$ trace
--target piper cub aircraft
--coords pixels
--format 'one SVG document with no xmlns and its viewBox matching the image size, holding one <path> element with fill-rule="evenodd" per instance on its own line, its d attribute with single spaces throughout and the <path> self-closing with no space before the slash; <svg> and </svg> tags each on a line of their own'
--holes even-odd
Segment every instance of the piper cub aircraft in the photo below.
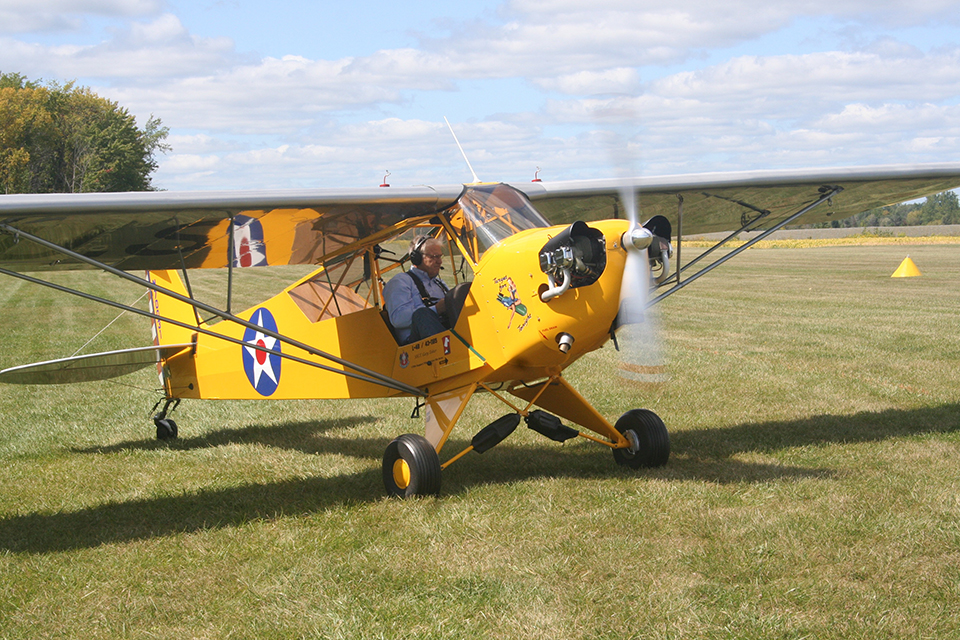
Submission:
<svg viewBox="0 0 960 640">
<path fill-rule="evenodd" d="M 484 453 L 510 435 L 521 422 L 556 442 L 582 436 L 610 449 L 617 464 L 639 469 L 667 464 L 671 443 L 662 419 L 649 410 L 633 408 L 612 423 L 576 391 L 563 372 L 573 361 L 613 340 L 626 355 L 621 375 L 640 383 L 662 375 L 646 332 L 645 310 L 786 224 L 840 219 L 867 209 L 960 187 L 960 164 L 862 168 L 847 170 L 712 174 L 615 181 L 489 183 L 433 187 L 219 193 L 146 193 L 0 196 L 0 273 L 143 315 L 152 320 L 152 346 L 15 367 L 0 373 L 2 383 L 57 383 L 103 379 L 156 364 L 163 392 L 154 421 L 157 438 L 177 438 L 178 427 L 170 415 L 183 399 L 265 399 L 413 397 L 426 408 L 424 433 L 400 435 L 386 447 L 382 468 L 387 493 L 399 496 L 439 494 L 442 471 L 469 452 Z M 410 344 L 399 343 L 384 306 L 383 283 L 410 267 L 409 240 L 421 236 L 437 238 L 446 248 L 450 289 L 445 298 L 447 330 Z M 100 269 L 149 289 L 149 312 L 67 288 L 28 273 L 83 268 Z M 235 271 L 283 265 L 315 265 L 315 270 L 259 304 L 240 312 L 230 309 Z M 445 447 L 472 397 L 479 392 L 501 400 L 506 414 L 474 435 L 466 449 L 451 452 Z M 766 230 L 745 246 L 722 254 L 709 250 L 682 264 L 682 235 Z M 191 269 L 225 269 L 226 308 L 206 304 L 191 293 Z"/>
</svg>

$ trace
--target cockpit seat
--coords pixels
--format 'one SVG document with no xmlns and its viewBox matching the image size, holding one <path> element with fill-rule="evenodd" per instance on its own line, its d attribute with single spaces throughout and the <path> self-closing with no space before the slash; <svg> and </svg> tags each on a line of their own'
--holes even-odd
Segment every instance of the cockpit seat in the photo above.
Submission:
<svg viewBox="0 0 960 640">
<path fill-rule="evenodd" d="M 466 298 L 469 293 L 471 282 L 463 282 L 458 284 L 446 292 L 445 298 L 446 313 L 444 319 L 444 325 L 449 328 L 454 328 L 465 303 Z M 401 344 L 395 329 L 390 321 L 388 310 L 384 307 L 380 312 L 381 317 L 397 343 Z"/>
<path fill-rule="evenodd" d="M 463 282 L 456 285 L 445 294 L 445 300 L 447 324 L 448 328 L 454 328 L 465 303 L 466 298 L 469 293 L 471 282 Z"/>
</svg>

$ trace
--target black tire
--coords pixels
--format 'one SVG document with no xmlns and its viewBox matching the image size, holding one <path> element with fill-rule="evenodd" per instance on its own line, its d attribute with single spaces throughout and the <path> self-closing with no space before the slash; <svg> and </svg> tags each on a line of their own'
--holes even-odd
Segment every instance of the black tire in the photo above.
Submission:
<svg viewBox="0 0 960 640">
<path fill-rule="evenodd" d="M 154 420 L 156 428 L 156 438 L 159 440 L 167 440 L 176 439 L 178 436 L 178 427 L 174 420 L 165 418 L 164 419 L 156 418 Z"/>
<path fill-rule="evenodd" d="M 382 468 L 384 485 L 388 494 L 392 496 L 403 497 L 439 495 L 441 483 L 441 468 L 438 455 L 433 446 L 422 436 L 414 434 L 404 434 L 392 441 L 387 447 L 384 455 Z"/>
<path fill-rule="evenodd" d="M 613 454 L 617 463 L 622 466 L 627 466 L 635 469 L 660 467 L 667 463 L 670 452 L 670 443 L 669 434 L 662 420 L 654 412 L 644 409 L 636 409 L 627 412 L 621 416 L 615 425 L 615 429 L 631 438 L 627 431 L 633 431 L 640 448 L 633 454 L 627 449 L 614 449 Z"/>
</svg>

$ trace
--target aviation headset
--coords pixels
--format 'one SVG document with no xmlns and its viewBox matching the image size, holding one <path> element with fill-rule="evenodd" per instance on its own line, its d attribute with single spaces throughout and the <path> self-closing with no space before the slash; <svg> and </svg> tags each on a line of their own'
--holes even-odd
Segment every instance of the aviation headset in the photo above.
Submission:
<svg viewBox="0 0 960 640">
<path fill-rule="evenodd" d="M 419 267 L 423 262 L 423 247 L 430 238 L 426 235 L 420 235 L 413 242 L 413 246 L 409 253 L 410 260 L 413 265 Z"/>
</svg>

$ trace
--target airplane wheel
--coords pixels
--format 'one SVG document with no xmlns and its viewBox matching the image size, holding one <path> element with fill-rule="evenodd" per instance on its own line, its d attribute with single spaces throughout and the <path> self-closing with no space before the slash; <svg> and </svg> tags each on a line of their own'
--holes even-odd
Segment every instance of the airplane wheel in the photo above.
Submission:
<svg viewBox="0 0 960 640">
<path fill-rule="evenodd" d="M 178 427 L 174 420 L 163 418 L 153 418 L 156 426 L 156 439 L 163 440 L 176 439 L 178 436 Z"/>
<path fill-rule="evenodd" d="M 668 432 L 662 420 L 654 412 L 644 409 L 636 409 L 627 412 L 620 417 L 614 427 L 626 436 L 631 443 L 636 445 L 636 451 L 632 452 L 628 449 L 613 449 L 615 461 L 620 465 L 630 467 L 634 469 L 659 467 L 667 463 L 670 451 L 670 442 Z"/>
<path fill-rule="evenodd" d="M 423 436 L 412 434 L 404 434 L 392 441 L 385 451 L 382 468 L 384 485 L 389 495 L 400 497 L 406 497 L 428 495 L 438 495 L 440 491 L 441 469 L 439 458 L 435 449 Z"/>
</svg>

